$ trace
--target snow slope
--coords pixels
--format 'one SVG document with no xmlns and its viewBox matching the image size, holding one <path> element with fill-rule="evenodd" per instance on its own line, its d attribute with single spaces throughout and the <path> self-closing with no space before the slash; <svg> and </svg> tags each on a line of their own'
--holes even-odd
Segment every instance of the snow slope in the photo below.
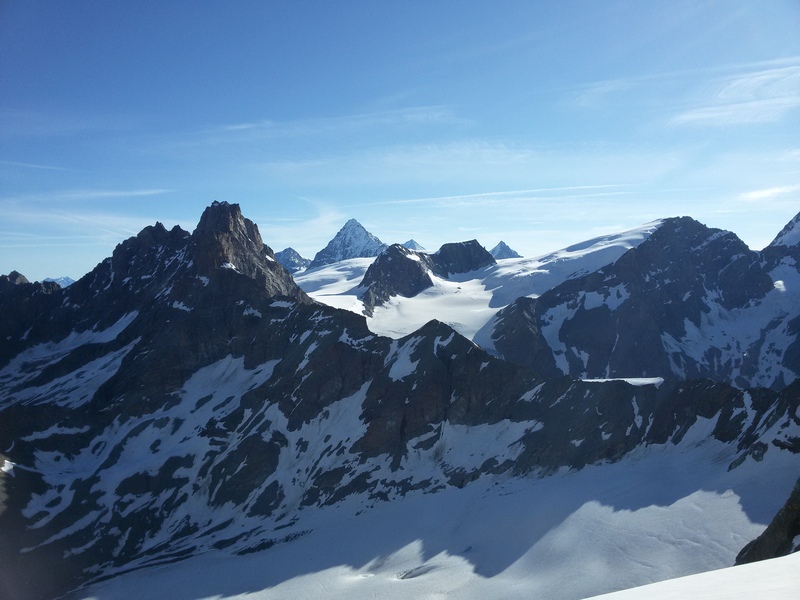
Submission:
<svg viewBox="0 0 800 600">
<path fill-rule="evenodd" d="M 473 272 L 451 275 L 447 280 L 429 274 L 435 285 L 412 298 L 396 296 L 383 306 L 376 307 L 373 317 L 368 318 L 368 325 L 374 333 L 395 338 L 403 337 L 435 318 L 450 325 L 463 335 L 490 349 L 489 340 L 475 339 L 479 331 L 492 320 L 497 312 L 521 296 L 535 297 L 564 281 L 593 272 L 606 265 L 614 262 L 628 250 L 640 244 L 660 225 L 662 221 L 655 221 L 624 232 L 595 238 L 540 257 L 501 260 L 496 264 Z M 298 286 L 319 302 L 359 313 L 363 312 L 363 304 L 357 297 L 364 291 L 358 286 L 373 258 L 347 260 L 306 271 L 295 278 Z"/>
<path fill-rule="evenodd" d="M 591 600 L 636 600 L 644 598 L 648 600 L 669 600 L 689 598 L 696 600 L 723 600 L 768 598 L 772 600 L 796 600 L 800 595 L 800 552 L 780 558 L 713 571 L 696 575 L 678 578 L 641 587 L 596 597 Z"/>
<path fill-rule="evenodd" d="M 462 489 L 450 488 L 431 494 L 412 492 L 389 503 L 377 503 L 367 511 L 356 499 L 305 514 L 296 531 L 290 526 L 285 530 L 297 538 L 252 555 L 236 556 L 221 552 L 117 576 L 76 596 L 104 600 L 143 598 L 264 600 L 283 598 L 455 598 L 459 599 L 522 598 L 578 599 L 730 566 L 740 548 L 763 530 L 794 483 L 784 474 L 796 471 L 796 459 L 787 452 L 768 452 L 760 464 L 750 460 L 728 472 L 733 448 L 706 437 L 712 422 L 699 422 L 679 444 L 640 448 L 620 462 L 560 473 L 543 479 L 487 476 Z M 740 567 L 706 576 L 733 590 L 746 572 L 796 570 L 796 557 L 764 566 Z M 619 597 L 694 597 L 690 581 L 678 581 L 660 588 L 667 595 L 653 596 L 635 591 Z M 797 586 L 797 575 L 781 580 L 781 594 Z M 675 588 L 685 594 L 669 596 Z"/>
</svg>

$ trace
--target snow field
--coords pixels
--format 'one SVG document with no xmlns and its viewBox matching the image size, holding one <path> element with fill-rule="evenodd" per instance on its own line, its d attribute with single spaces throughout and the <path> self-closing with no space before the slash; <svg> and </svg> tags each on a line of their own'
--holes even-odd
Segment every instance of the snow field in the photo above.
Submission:
<svg viewBox="0 0 800 600">
<path fill-rule="evenodd" d="M 589 467 L 577 472 L 561 472 L 545 479 L 486 476 L 462 489 L 448 488 L 434 494 L 412 493 L 387 503 L 377 503 L 368 511 L 358 497 L 304 514 L 298 526 L 309 533 L 256 554 L 236 557 L 216 551 L 175 564 L 130 573 L 96 585 L 80 597 L 102 600 L 141 598 L 264 600 L 283 598 L 455 598 L 468 600 L 488 598 L 531 598 L 576 599 L 730 566 L 739 548 L 762 531 L 793 484 L 784 475 L 796 466 L 793 457 L 783 452 L 767 452 L 762 464 L 747 461 L 735 470 L 726 471 L 732 448 L 712 440 L 700 441 L 700 432 L 680 444 L 641 448 L 619 463 Z M 623 598 L 640 597 L 635 590 Z"/>
</svg>

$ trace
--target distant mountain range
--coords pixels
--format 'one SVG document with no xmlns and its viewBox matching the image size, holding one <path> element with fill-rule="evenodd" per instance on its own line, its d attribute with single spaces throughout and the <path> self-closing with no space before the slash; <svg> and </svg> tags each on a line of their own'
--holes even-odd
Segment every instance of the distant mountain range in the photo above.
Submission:
<svg viewBox="0 0 800 600">
<path fill-rule="evenodd" d="M 313 269 L 347 260 L 359 258 L 375 258 L 389 247 L 368 231 L 356 219 L 350 219 L 326 246 L 323 250 L 317 253 L 313 261 L 303 257 L 293 248 L 289 247 L 275 254 L 276 260 L 292 273 L 297 273 L 309 268 Z M 489 252 L 496 259 L 523 258 L 502 241 Z M 426 249 L 415 240 L 411 239 L 399 245 L 414 252 L 427 253 Z"/>
<path fill-rule="evenodd" d="M 76 281 L 66 276 L 62 277 L 54 278 L 47 278 L 43 281 L 52 281 L 58 284 L 62 287 L 67 287 Z"/>
<path fill-rule="evenodd" d="M 78 596 L 128 596 L 159 580 L 145 595 L 159 597 L 238 596 L 259 592 L 306 598 L 324 589 L 344 597 L 454 595 L 462 597 L 583 597 L 733 564 L 747 543 L 758 538 L 741 557 L 767 558 L 796 550 L 792 497 L 800 450 L 800 271 L 797 218 L 762 252 L 752 252 L 732 233 L 709 228 L 687 217 L 668 218 L 531 259 L 496 259 L 475 240 L 446 244 L 433 254 L 381 242 L 352 219 L 295 279 L 235 203 L 215 202 L 204 211 L 193 233 L 156 223 L 117 246 L 112 255 L 69 287 L 28 281 L 18 273 L 0 276 L 0 494 L 0 598 L 50 598 L 79 588 Z"/>
</svg>

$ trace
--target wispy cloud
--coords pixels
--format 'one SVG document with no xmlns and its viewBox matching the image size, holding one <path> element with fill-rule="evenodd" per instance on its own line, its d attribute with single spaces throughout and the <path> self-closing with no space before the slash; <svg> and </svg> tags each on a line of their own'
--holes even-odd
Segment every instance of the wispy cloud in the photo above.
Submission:
<svg viewBox="0 0 800 600">
<path fill-rule="evenodd" d="M 568 186 L 501 191 L 491 191 L 483 193 L 416 198 L 398 199 L 346 205 L 344 207 L 372 206 L 414 204 L 435 204 L 451 206 L 484 206 L 499 205 L 508 206 L 510 202 L 519 201 L 588 198 L 628 195 L 634 192 L 623 189 L 632 187 L 628 184 L 604 184 L 600 185 Z"/>
<path fill-rule="evenodd" d="M 763 189 L 755 190 L 741 194 L 741 199 L 748 201 L 763 201 L 795 194 L 800 194 L 800 185 L 790 185 L 788 186 L 779 186 Z"/>
<path fill-rule="evenodd" d="M 172 192 L 174 190 L 159 188 L 147 188 L 145 189 L 115 190 L 116 189 L 83 189 L 65 190 L 35 193 L 0 198 L 0 201 L 66 201 L 119 199 L 145 197 L 161 195 Z"/>
<path fill-rule="evenodd" d="M 4 165 L 10 167 L 15 167 L 27 169 L 53 170 L 60 171 L 66 171 L 73 170 L 65 167 L 63 167 L 31 163 L 15 161 L 5 160 L 0 160 L 0 165 Z"/>
<path fill-rule="evenodd" d="M 427 126 L 435 124 L 466 124 L 467 120 L 457 116 L 451 107 L 444 106 L 418 106 L 402 109 L 361 113 L 336 116 L 285 121 L 279 121 L 268 119 L 223 125 L 202 130 L 200 133 L 207 136 L 210 141 L 220 141 L 230 134 L 242 134 L 247 133 L 264 137 L 276 138 L 319 135 L 358 131 L 369 128 L 399 126 Z"/>
<path fill-rule="evenodd" d="M 514 188 L 538 183 L 552 186 L 615 183 L 621 181 L 635 183 L 661 176 L 677 166 L 679 159 L 673 152 L 643 151 L 637 148 L 583 148 L 561 151 L 554 151 L 520 144 L 476 139 L 458 141 L 434 144 L 407 144 L 373 148 L 358 152 L 329 154 L 306 160 L 268 160 L 258 167 L 269 181 L 282 181 L 292 185 L 356 186 L 394 186 L 423 185 L 428 189 L 444 186 L 459 190 L 468 185 Z"/>
<path fill-rule="evenodd" d="M 790 111 L 800 106 L 800 64 L 777 68 L 761 69 L 719 79 L 712 86 L 713 92 L 703 105 L 690 108 L 673 117 L 671 123 L 679 125 L 728 125 L 775 122 L 780 120 Z"/>
</svg>

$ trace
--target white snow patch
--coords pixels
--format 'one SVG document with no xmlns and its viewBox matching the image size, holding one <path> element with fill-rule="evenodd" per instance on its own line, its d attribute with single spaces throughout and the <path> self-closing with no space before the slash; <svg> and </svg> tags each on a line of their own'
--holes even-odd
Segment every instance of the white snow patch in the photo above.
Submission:
<svg viewBox="0 0 800 600">
<path fill-rule="evenodd" d="M 280 308 L 290 308 L 294 306 L 295 304 L 289 301 L 275 300 L 270 305 L 271 307 Z"/>
<path fill-rule="evenodd" d="M 14 476 L 14 469 L 15 463 L 14 463 L 7 459 L 3 459 L 2 467 L 0 465 L 0 472 L 8 474 L 10 476 Z"/>
<path fill-rule="evenodd" d="M 419 360 L 411 361 L 411 355 L 415 350 L 422 338 L 415 338 L 409 340 L 404 344 L 398 348 L 395 342 L 392 350 L 387 358 L 387 361 L 393 361 L 389 373 L 389 377 L 394 381 L 398 381 L 412 374 L 415 370 Z"/>
<path fill-rule="evenodd" d="M 614 381 L 623 381 L 633 386 L 639 386 L 654 385 L 657 387 L 664 383 L 664 379 L 661 377 L 652 377 L 650 378 L 617 378 L 581 379 L 581 381 L 589 383 L 604 383 Z"/>
<path fill-rule="evenodd" d="M 255 316 L 259 318 L 262 318 L 262 313 L 256 309 L 251 307 L 248 305 L 244 311 L 243 314 L 245 316 Z"/>
</svg>

